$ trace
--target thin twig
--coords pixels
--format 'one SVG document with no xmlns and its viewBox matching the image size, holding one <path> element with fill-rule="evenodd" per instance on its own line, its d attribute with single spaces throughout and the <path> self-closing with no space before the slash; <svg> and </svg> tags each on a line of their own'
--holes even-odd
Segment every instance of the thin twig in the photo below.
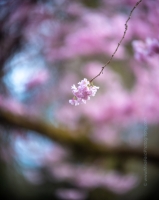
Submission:
<svg viewBox="0 0 159 200">
<path fill-rule="evenodd" d="M 99 73 L 100 74 L 98 74 L 93 78 L 90 80 L 90 83 L 93 82 L 94 78 L 95 79 L 102 74 L 105 67 L 109 64 L 110 64 L 110 63 L 112 60 L 119 47 L 121 44 L 121 43 L 125 37 L 128 27 L 128 22 L 130 19 L 133 12 L 136 8 L 142 1 L 143 0 L 139 0 L 135 5 L 131 11 L 128 18 L 125 23 L 125 29 L 123 35 L 116 48 L 114 52 L 106 64 L 104 65 Z"/>
</svg>

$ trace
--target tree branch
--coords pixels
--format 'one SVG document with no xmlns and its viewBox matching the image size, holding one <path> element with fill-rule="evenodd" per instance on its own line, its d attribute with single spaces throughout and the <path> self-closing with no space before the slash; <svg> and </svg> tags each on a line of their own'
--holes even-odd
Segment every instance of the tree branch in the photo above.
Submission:
<svg viewBox="0 0 159 200">
<path fill-rule="evenodd" d="M 79 133 L 79 131 L 74 132 L 66 129 L 57 128 L 52 125 L 52 124 L 45 121 L 41 119 L 36 116 L 30 116 L 27 114 L 18 114 L 5 108 L 1 107 L 0 108 L 0 123 L 10 124 L 11 125 L 38 132 L 42 135 L 46 136 L 55 141 L 65 146 L 70 148 L 76 153 L 84 155 L 103 156 L 114 156 L 118 158 L 127 158 L 134 157 L 143 160 L 144 156 L 143 149 L 135 149 L 128 147 L 127 148 L 121 147 L 107 147 L 106 145 L 93 142 L 87 135 L 83 133 Z M 147 162 L 151 162 L 157 164 L 159 164 L 159 153 L 156 151 L 149 150 L 147 151 L 147 155 L 148 157 Z"/>
</svg>

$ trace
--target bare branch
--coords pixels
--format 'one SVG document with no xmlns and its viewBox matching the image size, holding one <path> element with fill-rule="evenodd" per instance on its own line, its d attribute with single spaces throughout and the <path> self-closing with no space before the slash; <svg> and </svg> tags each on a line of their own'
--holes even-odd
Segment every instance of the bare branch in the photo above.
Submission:
<svg viewBox="0 0 159 200">
<path fill-rule="evenodd" d="M 42 135 L 46 136 L 55 141 L 65 146 L 70 148 L 76 153 L 84 155 L 103 156 L 114 156 L 118 158 L 127 158 L 134 157 L 138 158 L 142 160 L 144 156 L 143 153 L 143 149 L 133 149 L 129 147 L 125 148 L 121 147 L 113 147 L 111 148 L 106 146 L 106 145 L 93 142 L 90 138 L 88 138 L 86 134 L 78 132 L 74 132 L 69 130 L 57 128 L 55 127 L 51 124 L 41 119 L 36 116 L 31 116 L 24 114 L 23 115 L 17 114 L 2 107 L 0 107 L 0 122 L 23 128 L 29 130 L 35 131 Z M 148 150 L 148 161 L 152 162 L 156 164 L 159 164 L 159 153 L 156 151 L 152 151 Z"/>
</svg>

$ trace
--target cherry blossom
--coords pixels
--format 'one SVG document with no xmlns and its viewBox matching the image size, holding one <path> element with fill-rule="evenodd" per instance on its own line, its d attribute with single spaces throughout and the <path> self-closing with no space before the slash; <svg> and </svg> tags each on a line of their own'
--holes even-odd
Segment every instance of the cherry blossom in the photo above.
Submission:
<svg viewBox="0 0 159 200">
<path fill-rule="evenodd" d="M 86 103 L 86 100 L 90 100 L 91 95 L 92 96 L 96 96 L 95 95 L 97 91 L 98 88 L 99 90 L 99 87 L 95 86 L 91 83 L 85 78 L 78 83 L 78 89 L 74 84 L 71 89 L 72 89 L 72 92 L 74 96 L 73 99 L 69 100 L 69 103 L 76 106 L 80 104 L 81 103 Z"/>
</svg>

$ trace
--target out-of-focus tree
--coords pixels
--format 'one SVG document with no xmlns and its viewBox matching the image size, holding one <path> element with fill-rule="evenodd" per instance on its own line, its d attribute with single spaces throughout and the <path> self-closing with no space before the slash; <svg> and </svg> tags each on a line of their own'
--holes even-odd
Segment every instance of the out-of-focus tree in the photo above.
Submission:
<svg viewBox="0 0 159 200">
<path fill-rule="evenodd" d="M 0 0 L 0 175 L 1 179 L 0 194 L 3 198 L 22 199 L 65 199 L 82 200 L 129 199 L 136 200 L 155 199 L 159 198 L 157 187 L 159 180 L 158 172 L 159 158 L 158 147 L 159 133 L 159 108 L 158 104 L 159 94 L 159 69 L 158 65 L 159 59 L 159 0 L 145 0 L 141 1 L 133 0 L 84 0 L 80 1 L 66 0 Z M 92 81 L 95 85 L 99 86 L 96 96 L 86 103 L 73 107 L 68 100 L 72 98 L 71 86 L 85 78 Z M 105 65 L 112 55 L 120 42 L 119 47 L 110 63 L 106 66 Z M 101 70 L 105 66 L 101 75 L 95 79 L 93 79 Z M 125 24 L 131 13 L 131 17 L 125 28 Z"/>
</svg>

